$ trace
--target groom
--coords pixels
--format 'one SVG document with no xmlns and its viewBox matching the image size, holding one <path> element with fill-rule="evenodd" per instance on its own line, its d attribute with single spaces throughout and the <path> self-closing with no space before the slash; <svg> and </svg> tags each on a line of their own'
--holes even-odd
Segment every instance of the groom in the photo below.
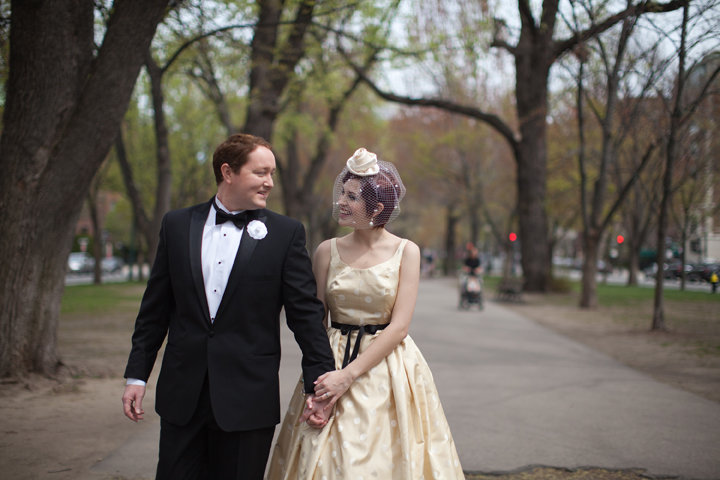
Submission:
<svg viewBox="0 0 720 480">
<path fill-rule="evenodd" d="M 126 372 L 127 384 L 123 398 L 124 414 L 136 422 L 143 418 L 142 399 L 157 353 L 167 335 L 167 342 L 157 386 L 156 410 L 162 419 L 157 479 L 262 479 L 276 425 L 280 420 L 278 371 L 280 362 L 280 312 L 284 306 L 288 324 L 303 353 L 302 367 L 306 393 L 313 396 L 313 383 L 320 375 L 336 368 L 323 324 L 324 307 L 316 297 L 316 286 L 305 244 L 303 224 L 265 209 L 276 166 L 271 147 L 263 138 L 237 133 L 220 145 L 213 155 L 213 167 L 218 187 L 217 196 L 206 203 L 168 213 L 163 219 L 157 254 L 137 318 Z M 322 409 L 326 402 L 314 401 L 319 419 L 327 419 Z"/>
</svg>

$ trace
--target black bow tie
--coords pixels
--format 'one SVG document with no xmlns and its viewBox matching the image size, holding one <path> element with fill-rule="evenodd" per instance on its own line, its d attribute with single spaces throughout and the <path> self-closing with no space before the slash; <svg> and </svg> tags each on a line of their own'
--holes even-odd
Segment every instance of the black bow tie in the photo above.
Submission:
<svg viewBox="0 0 720 480">
<path fill-rule="evenodd" d="M 232 222 L 240 229 L 244 228 L 246 224 L 253 220 L 255 212 L 254 210 L 246 211 L 241 212 L 236 214 L 230 214 L 219 208 L 217 204 L 214 199 L 214 205 L 216 212 L 216 225 L 218 225 L 230 221 Z"/>
</svg>

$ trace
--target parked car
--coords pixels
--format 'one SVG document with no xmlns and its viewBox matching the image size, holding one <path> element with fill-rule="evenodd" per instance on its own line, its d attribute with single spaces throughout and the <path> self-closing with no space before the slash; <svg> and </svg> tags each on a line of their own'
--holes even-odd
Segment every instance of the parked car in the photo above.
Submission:
<svg viewBox="0 0 720 480">
<path fill-rule="evenodd" d="M 710 282 L 710 280 L 712 273 L 717 274 L 720 278 L 720 263 L 710 263 L 708 264 L 704 264 L 699 272 L 700 276 L 703 281 Z"/>
<path fill-rule="evenodd" d="M 101 266 L 103 271 L 109 273 L 114 273 L 120 271 L 124 265 L 124 261 L 121 258 L 113 256 L 114 257 L 107 257 L 103 258 L 101 262 Z"/>
<path fill-rule="evenodd" d="M 703 264 L 686 264 L 685 269 L 685 277 L 686 281 L 693 282 L 701 282 L 702 280 L 701 273 L 703 268 Z"/>
<path fill-rule="evenodd" d="M 613 269 L 612 265 L 602 260 L 598 260 L 597 263 L 597 273 L 604 274 L 611 274 L 613 273 Z"/>
<path fill-rule="evenodd" d="M 71 252 L 68 258 L 68 269 L 69 273 L 89 273 L 93 271 L 95 264 L 95 259 L 86 252 Z"/>
<path fill-rule="evenodd" d="M 690 263 L 686 263 L 684 268 L 686 281 L 699 281 L 699 276 L 696 270 L 697 266 Z M 679 280 L 682 276 L 682 262 L 678 261 L 672 264 L 672 278 Z"/>
<path fill-rule="evenodd" d="M 676 273 L 676 269 L 679 268 L 680 263 L 674 260 L 669 263 L 663 263 L 664 277 L 666 279 L 677 279 Z M 643 272 L 647 278 L 655 278 L 657 270 L 657 263 L 652 263 L 651 265 L 643 270 Z"/>
</svg>

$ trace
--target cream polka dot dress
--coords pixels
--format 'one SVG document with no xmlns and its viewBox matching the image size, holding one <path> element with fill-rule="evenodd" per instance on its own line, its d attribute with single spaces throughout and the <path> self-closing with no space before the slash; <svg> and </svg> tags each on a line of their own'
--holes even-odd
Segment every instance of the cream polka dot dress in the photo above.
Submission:
<svg viewBox="0 0 720 480">
<path fill-rule="evenodd" d="M 322 430 L 298 423 L 304 407 L 301 382 L 297 386 L 281 428 L 268 469 L 268 480 L 372 480 L 376 479 L 429 480 L 460 480 L 465 479 L 429 367 L 413 340 L 408 336 L 387 357 L 356 380 L 336 404 L 334 414 Z M 326 287 L 326 299 L 332 321 L 343 324 L 364 325 L 380 325 L 389 323 L 396 297 L 402 253 L 408 240 L 403 240 L 394 256 L 388 261 L 367 269 L 352 268 L 342 262 L 338 254 L 336 239 L 331 240 L 331 259 Z M 348 339 L 340 330 L 330 327 L 328 333 L 337 368 L 341 368 Z M 365 333 L 361 340 L 360 354 L 383 332 L 379 330 L 376 334 Z M 354 347 L 358 331 L 352 330 L 350 343 Z"/>
</svg>

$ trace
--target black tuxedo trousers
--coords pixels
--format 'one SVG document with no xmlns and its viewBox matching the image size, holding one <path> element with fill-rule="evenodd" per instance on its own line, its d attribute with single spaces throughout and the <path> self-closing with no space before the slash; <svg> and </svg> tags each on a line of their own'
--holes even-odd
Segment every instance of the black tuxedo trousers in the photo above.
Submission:
<svg viewBox="0 0 720 480">
<path fill-rule="evenodd" d="M 201 258 L 202 235 L 212 201 L 203 204 L 170 212 L 163 219 L 157 254 L 138 315 L 125 377 L 148 380 L 158 352 L 167 336 L 167 342 L 156 392 L 156 410 L 164 422 L 179 426 L 187 425 L 195 413 L 207 375 L 210 401 L 216 424 L 225 432 L 243 431 L 273 427 L 280 421 L 279 387 L 278 374 L 280 359 L 280 312 L 284 306 L 288 325 L 303 353 L 302 368 L 307 392 L 313 391 L 313 381 L 320 375 L 335 368 L 333 357 L 323 325 L 324 307 L 316 297 L 316 286 L 305 244 L 305 232 L 301 223 L 262 208 L 256 217 L 267 227 L 267 235 L 261 239 L 254 239 L 244 231 L 224 295 L 214 320 L 210 318 L 204 287 Z"/>
</svg>

